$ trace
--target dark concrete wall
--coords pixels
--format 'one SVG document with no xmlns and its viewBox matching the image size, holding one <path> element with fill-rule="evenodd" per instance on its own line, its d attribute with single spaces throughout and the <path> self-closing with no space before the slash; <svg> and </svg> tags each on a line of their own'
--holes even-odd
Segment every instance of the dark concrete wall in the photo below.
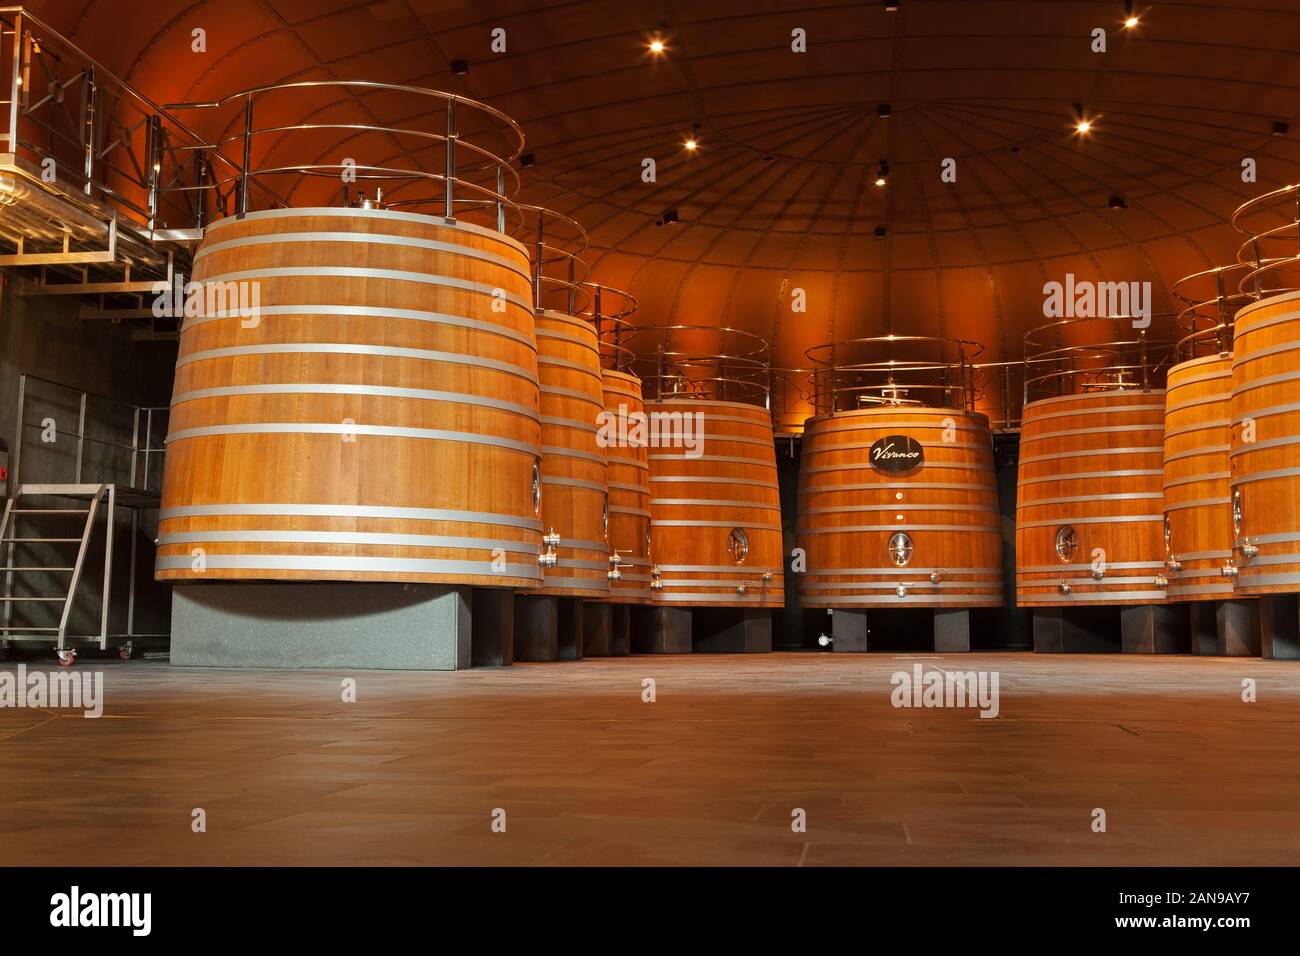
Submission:
<svg viewBox="0 0 1300 956">
<path fill-rule="evenodd" d="M 11 452 L 17 441 L 19 377 L 23 373 L 136 404 L 167 406 L 170 398 L 176 351 L 175 342 L 131 341 L 129 325 L 77 318 L 81 303 L 70 297 L 17 295 L 13 279 L 6 275 L 0 301 L 0 439 Z M 22 477 L 27 482 L 72 482 L 75 472 L 79 403 L 76 394 L 34 382 L 30 384 L 26 409 Z M 144 512 L 136 540 L 138 557 L 136 631 L 166 633 L 169 621 L 170 590 L 152 583 L 152 542 L 157 530 L 156 512 Z M 128 481 L 130 469 L 130 452 L 87 440 L 83 450 L 83 481 Z M 85 435 L 107 442 L 130 443 L 132 435 L 130 410 L 92 399 L 88 402 Z M 126 575 L 130 553 L 130 523 L 123 511 L 116 526 L 113 630 L 125 630 Z M 88 593 L 98 589 L 102 560 L 102 538 L 92 543 L 100 549 L 98 560 L 88 562 L 82 590 L 88 596 L 75 606 L 70 633 L 98 632 L 98 608 Z M 50 578 L 28 575 L 14 588 L 16 593 L 45 597 L 55 592 Z M 34 565 L 58 561 L 57 549 L 36 546 L 26 553 Z M 56 441 L 42 443 L 40 423 L 46 418 L 54 420 Z M 159 421 L 152 444 L 161 447 L 166 419 Z M 157 489 L 161 473 L 159 461 L 151 469 L 151 485 Z M 42 612 L 30 604 L 23 611 L 34 624 Z"/>
</svg>

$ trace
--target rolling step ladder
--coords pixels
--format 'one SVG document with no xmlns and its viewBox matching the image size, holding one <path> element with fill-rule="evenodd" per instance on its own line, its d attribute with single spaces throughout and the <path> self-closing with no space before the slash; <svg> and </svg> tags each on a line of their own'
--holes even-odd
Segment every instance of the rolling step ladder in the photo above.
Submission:
<svg viewBox="0 0 1300 956">
<path fill-rule="evenodd" d="M 88 638 L 102 649 L 107 648 L 109 601 L 111 586 L 114 512 L 118 489 L 113 484 L 22 484 L 8 500 L 0 524 L 0 547 L 4 556 L 4 591 L 0 599 L 3 615 L 0 633 L 7 639 L 52 640 L 62 664 L 72 664 L 76 651 L 70 644 L 68 630 L 99 515 L 105 514 L 102 595 L 100 602 L 99 633 Z M 23 586 L 35 578 L 42 579 L 39 587 Z"/>
</svg>

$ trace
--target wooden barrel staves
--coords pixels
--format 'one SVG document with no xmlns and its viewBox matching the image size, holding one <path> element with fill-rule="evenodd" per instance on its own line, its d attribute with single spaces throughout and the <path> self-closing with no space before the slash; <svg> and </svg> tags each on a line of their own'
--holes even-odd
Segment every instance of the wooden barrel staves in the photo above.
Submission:
<svg viewBox="0 0 1300 956">
<path fill-rule="evenodd" d="M 1231 598 L 1235 589 L 1231 578 L 1233 537 L 1229 476 L 1229 444 L 1231 388 L 1231 355 L 1216 355 L 1188 360 L 1170 369 L 1167 376 L 1164 442 L 1164 534 L 1168 568 L 1168 599 L 1180 601 L 1221 600 Z"/>
<path fill-rule="evenodd" d="M 652 442 L 649 449 L 654 603 L 663 605 L 780 607 L 784 602 L 781 523 L 772 425 L 766 409 L 742 403 L 698 400 L 669 400 L 645 404 L 651 418 Z"/>
<path fill-rule="evenodd" d="M 607 441 L 609 502 L 609 541 L 611 553 L 617 553 L 619 576 L 610 586 L 609 600 L 614 603 L 646 603 L 651 599 L 650 580 L 651 530 L 649 463 L 645 437 L 634 432 L 644 413 L 641 381 L 633 374 L 605 369 L 602 376 L 605 409 L 612 429 L 618 429 L 618 434 Z"/>
<path fill-rule="evenodd" d="M 542 421 L 542 521 L 547 534 L 558 534 L 554 565 L 544 570 L 542 594 L 561 596 L 603 598 L 609 591 L 607 453 L 598 436 L 604 404 L 596 331 L 588 321 L 558 312 L 538 311 L 536 318 Z"/>
<path fill-rule="evenodd" d="M 252 318 L 228 306 L 186 319 L 181 332 L 161 506 L 157 577 L 172 582 L 235 579 L 397 581 L 524 587 L 540 582 L 541 523 L 539 513 L 541 435 L 536 356 L 527 256 L 522 246 L 497 232 L 424 215 L 378 210 L 319 208 L 260 212 L 211 224 L 196 255 L 194 280 L 210 289 L 257 291 L 259 308 Z"/>
<path fill-rule="evenodd" d="M 1002 605 L 1001 531 L 990 434 L 986 417 L 943 408 L 893 406 L 859 410 L 810 419 L 805 426 L 799 490 L 798 540 L 807 565 L 800 576 L 799 604 L 810 608 L 878 606 L 967 607 Z"/>
<path fill-rule="evenodd" d="M 1235 323 L 1232 370 L 1231 485 L 1231 512 L 1234 523 L 1238 594 L 1259 595 L 1300 591 L 1300 447 L 1300 292 L 1265 298 L 1238 311 Z"/>
<path fill-rule="evenodd" d="M 1023 406 L 1017 505 L 1017 603 L 1024 606 L 1064 606 L 1074 604 L 1142 604 L 1165 601 L 1162 497 L 1164 392 L 1156 389 L 1097 391 L 1040 400 Z"/>
</svg>

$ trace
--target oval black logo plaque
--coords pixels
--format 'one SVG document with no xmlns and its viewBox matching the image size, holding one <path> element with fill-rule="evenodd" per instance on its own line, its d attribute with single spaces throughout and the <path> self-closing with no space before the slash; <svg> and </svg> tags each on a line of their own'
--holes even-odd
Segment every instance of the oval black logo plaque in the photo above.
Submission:
<svg viewBox="0 0 1300 956">
<path fill-rule="evenodd" d="M 869 459 L 870 465 L 878 470 L 889 472 L 902 472 L 911 470 L 924 465 L 924 447 L 912 437 L 901 435 L 890 435 L 876 441 L 870 448 Z"/>
</svg>

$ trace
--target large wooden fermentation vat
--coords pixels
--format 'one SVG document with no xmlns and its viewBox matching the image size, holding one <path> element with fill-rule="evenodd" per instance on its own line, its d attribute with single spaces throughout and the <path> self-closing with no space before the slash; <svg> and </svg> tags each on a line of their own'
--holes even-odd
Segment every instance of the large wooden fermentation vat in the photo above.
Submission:
<svg viewBox="0 0 1300 956">
<path fill-rule="evenodd" d="M 764 408 L 738 402 L 687 399 L 646 402 L 646 412 L 659 421 L 660 441 L 649 449 L 653 549 L 655 605 L 780 607 L 784 603 L 781 520 L 771 422 Z M 689 434 L 700 443 L 691 448 L 677 447 L 664 434 L 674 428 L 690 427 Z"/>
<path fill-rule="evenodd" d="M 609 501 L 609 542 L 611 553 L 617 553 L 619 575 L 610 585 L 609 600 L 615 603 L 645 603 L 651 599 L 650 570 L 651 519 L 648 450 L 643 442 L 620 439 L 607 446 Z M 620 421 L 629 422 L 629 429 L 644 417 L 641 381 L 631 373 L 607 369 L 602 374 L 604 403 L 612 425 L 617 428 Z"/>
<path fill-rule="evenodd" d="M 1169 599 L 1183 601 L 1221 600 L 1233 596 L 1233 534 L 1229 478 L 1229 442 L 1232 356 L 1213 355 L 1184 361 L 1169 370 L 1166 385 L 1163 486 Z"/>
<path fill-rule="evenodd" d="M 806 557 L 806 570 L 801 576 L 799 604 L 811 608 L 879 606 L 969 607 L 1002 605 L 1001 532 L 988 423 L 984 416 L 943 408 L 884 405 L 809 419 L 805 426 L 799 489 L 798 542 Z"/>
<path fill-rule="evenodd" d="M 196 282 L 257 283 L 261 312 L 253 319 L 227 311 L 187 319 L 181 333 L 160 518 L 157 576 L 162 580 L 265 579 L 443 582 L 518 587 L 538 584 L 541 429 L 528 264 L 524 247 L 497 232 L 425 215 L 379 210 L 317 208 L 257 212 L 211 224 L 197 254 Z"/>
<path fill-rule="evenodd" d="M 609 570 L 607 452 L 598 439 L 601 414 L 605 410 L 596 329 L 582 318 L 542 309 L 536 316 L 542 423 L 542 515 L 545 531 L 559 535 L 555 564 L 544 569 L 542 594 L 558 596 L 604 598 L 609 592 Z"/>
<path fill-rule="evenodd" d="M 1017 505 L 1017 604 L 1028 606 L 1062 606 L 1079 603 L 1125 605 L 1165 601 L 1162 496 L 1163 417 L 1165 406 L 1163 390 L 1106 389 L 1037 400 L 1023 406 Z"/>
<path fill-rule="evenodd" d="M 1267 297 L 1241 309 L 1236 316 L 1232 367 L 1231 504 L 1238 569 L 1237 592 L 1245 596 L 1300 591 L 1300 466 L 1296 465 L 1300 447 L 1300 291 Z"/>
</svg>

